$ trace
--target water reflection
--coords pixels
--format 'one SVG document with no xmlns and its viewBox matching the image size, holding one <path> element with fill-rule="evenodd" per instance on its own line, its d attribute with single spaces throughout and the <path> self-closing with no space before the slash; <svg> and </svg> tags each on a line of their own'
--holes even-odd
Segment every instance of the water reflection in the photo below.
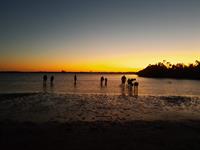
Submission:
<svg viewBox="0 0 200 150">
<path fill-rule="evenodd" d="M 80 85 L 78 84 L 77 83 L 75 79 L 74 81 L 71 85 L 72 91 L 74 94 L 78 93 L 78 89 Z"/>
<path fill-rule="evenodd" d="M 46 93 L 47 91 L 47 85 L 45 81 L 43 84 L 43 92 Z"/>
<path fill-rule="evenodd" d="M 129 96 L 133 96 L 132 89 L 134 88 L 132 86 L 128 86 L 128 94 Z"/>
<path fill-rule="evenodd" d="M 77 85 L 75 81 L 74 83 L 74 87 L 75 89 Z"/>
<path fill-rule="evenodd" d="M 139 83 L 137 82 L 135 82 L 134 85 L 134 96 L 137 97 L 138 97 L 138 87 Z"/>
<path fill-rule="evenodd" d="M 51 83 L 50 86 L 50 92 L 53 93 L 54 93 L 54 83 Z"/>
<path fill-rule="evenodd" d="M 125 84 L 121 84 L 120 87 L 121 91 L 121 95 L 124 96 L 126 96 L 125 88 Z"/>
</svg>

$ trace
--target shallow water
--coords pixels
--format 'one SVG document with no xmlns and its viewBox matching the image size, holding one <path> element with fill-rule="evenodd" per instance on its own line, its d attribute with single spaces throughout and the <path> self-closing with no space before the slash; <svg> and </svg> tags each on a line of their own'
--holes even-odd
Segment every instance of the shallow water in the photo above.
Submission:
<svg viewBox="0 0 200 150">
<path fill-rule="evenodd" d="M 121 81 L 121 76 L 123 75 L 117 74 L 77 74 L 78 79 L 76 87 L 74 86 L 73 77 L 74 74 L 68 74 L 54 73 L 56 74 L 47 73 L 48 79 L 46 88 L 43 87 L 42 77 L 45 74 L 41 73 L 6 73 L 0 74 L 0 93 L 23 93 L 38 92 L 42 92 L 46 91 L 47 92 L 62 93 L 85 94 L 108 94 L 113 95 L 130 94 L 126 88 L 124 89 L 120 87 Z M 196 80 L 162 79 L 144 78 L 138 77 L 135 75 L 126 74 L 127 78 L 136 78 L 139 83 L 139 95 L 152 95 L 156 96 L 161 95 L 192 96 L 200 96 L 200 81 Z M 103 86 L 102 88 L 100 85 L 100 77 L 103 76 L 108 78 L 108 83 L 107 87 Z M 52 74 L 55 77 L 54 86 L 50 87 L 49 79 Z"/>
</svg>

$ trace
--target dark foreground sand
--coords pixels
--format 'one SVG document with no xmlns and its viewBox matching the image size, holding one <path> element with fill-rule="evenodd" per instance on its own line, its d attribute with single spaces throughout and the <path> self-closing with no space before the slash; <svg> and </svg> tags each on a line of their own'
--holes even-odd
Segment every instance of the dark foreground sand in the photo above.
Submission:
<svg viewBox="0 0 200 150">
<path fill-rule="evenodd" d="M 163 149 L 168 150 L 172 149 L 191 150 L 193 149 L 200 150 L 200 137 L 199 98 L 183 97 L 140 97 L 136 99 L 132 97 L 113 96 L 101 95 L 66 95 L 35 93 L 37 94 L 6 94 L 0 95 L 0 147 L 2 150 L 11 149 L 27 150 L 50 149 L 98 149 L 102 150 L 121 149 L 146 149 L 150 150 Z"/>
<path fill-rule="evenodd" d="M 163 149 L 167 150 L 172 149 L 182 149 L 189 150 L 196 149 L 196 150 L 200 149 L 200 121 L 184 121 L 180 122 L 158 121 L 144 122 L 146 121 L 136 121 L 132 122 L 126 122 L 122 123 L 116 122 L 75 122 L 67 123 L 49 122 L 40 124 L 36 124 L 29 122 L 20 123 L 14 122 L 0 122 L 0 143 L 2 149 L 24 149 L 28 150 L 37 149 L 97 149 L 103 150 L 104 149 L 108 150 L 113 149 Z"/>
</svg>

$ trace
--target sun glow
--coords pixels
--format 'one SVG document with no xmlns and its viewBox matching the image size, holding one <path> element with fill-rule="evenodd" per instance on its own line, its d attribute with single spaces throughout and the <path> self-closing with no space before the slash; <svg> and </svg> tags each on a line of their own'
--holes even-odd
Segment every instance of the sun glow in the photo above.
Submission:
<svg viewBox="0 0 200 150">
<path fill-rule="evenodd" d="M 9 62 L 5 60 L 1 62 L 0 66 L 0 70 L 5 71 L 54 71 L 58 72 L 62 70 L 73 72 L 79 72 L 83 71 L 90 72 L 90 71 L 95 72 L 135 72 L 144 68 L 149 64 L 152 64 L 166 60 L 172 63 L 186 63 L 184 64 L 192 63 L 196 60 L 200 60 L 200 52 L 196 51 L 191 52 L 187 51 L 174 51 L 173 53 L 169 53 L 159 52 L 154 52 L 150 53 L 142 52 L 119 55 L 107 56 L 100 55 L 89 58 L 83 58 L 79 57 L 74 59 L 65 57 L 56 57 L 50 56 L 42 59 L 33 57 L 23 58 L 17 59 L 17 58 L 9 60 Z"/>
</svg>

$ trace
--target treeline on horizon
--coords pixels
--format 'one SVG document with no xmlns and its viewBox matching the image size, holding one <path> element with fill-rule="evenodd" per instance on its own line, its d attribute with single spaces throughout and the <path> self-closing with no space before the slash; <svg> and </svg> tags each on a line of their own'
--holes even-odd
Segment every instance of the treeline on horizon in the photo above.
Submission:
<svg viewBox="0 0 200 150">
<path fill-rule="evenodd" d="M 138 76 L 143 77 L 163 78 L 181 78 L 196 79 L 200 79 L 200 61 L 196 60 L 195 63 L 192 63 L 188 65 L 183 64 L 185 63 L 170 64 L 172 63 L 165 61 L 167 60 L 163 60 L 163 62 L 159 62 L 156 64 L 150 64 L 144 69 L 138 72 L 137 71 Z"/>
</svg>

